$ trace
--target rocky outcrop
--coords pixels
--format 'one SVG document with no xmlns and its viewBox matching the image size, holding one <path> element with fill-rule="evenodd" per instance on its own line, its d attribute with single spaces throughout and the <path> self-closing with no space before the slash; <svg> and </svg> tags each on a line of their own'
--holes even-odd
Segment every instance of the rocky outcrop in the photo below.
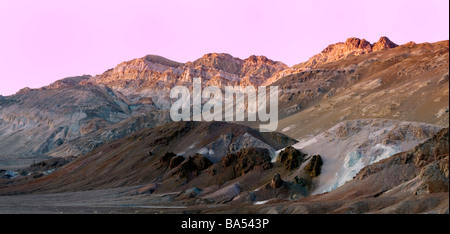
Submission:
<svg viewBox="0 0 450 234">
<path fill-rule="evenodd" d="M 377 41 L 377 42 L 373 44 L 372 49 L 374 52 L 379 50 L 384 49 L 394 48 L 398 46 L 398 45 L 394 43 L 388 38 L 384 36 Z"/>
<path fill-rule="evenodd" d="M 160 163 L 167 163 L 171 161 L 171 159 L 177 156 L 175 153 L 171 152 L 167 152 L 165 155 L 160 158 Z"/>
<path fill-rule="evenodd" d="M 270 186 L 273 188 L 279 188 L 283 185 L 284 181 L 281 179 L 281 175 L 277 173 L 272 177 L 271 183 L 270 181 Z"/>
<path fill-rule="evenodd" d="M 439 160 L 431 163 L 425 166 L 421 169 L 418 178 L 422 181 L 416 190 L 415 194 L 418 195 L 428 194 L 435 193 L 443 193 L 449 191 L 449 157 L 447 156 Z"/>
<path fill-rule="evenodd" d="M 248 58 L 244 60 L 244 63 L 239 75 L 242 77 L 249 77 L 249 81 L 252 83 L 255 83 L 259 85 L 263 82 L 268 78 L 272 76 L 276 73 L 284 70 L 289 67 L 283 63 L 276 61 L 271 60 L 264 56 L 257 56 L 253 55 Z"/>
<path fill-rule="evenodd" d="M 189 180 L 193 178 L 198 176 L 201 172 L 202 171 L 206 169 L 212 165 L 211 161 L 210 161 L 201 154 L 196 154 L 188 157 L 184 162 L 180 164 L 176 170 L 171 174 L 175 175 L 177 175 L 181 178 L 185 178 Z"/>
<path fill-rule="evenodd" d="M 323 163 L 322 159 L 320 155 L 314 155 L 310 160 L 306 166 L 304 168 L 305 172 L 312 178 L 319 176 L 321 172 L 321 170 Z"/>
<path fill-rule="evenodd" d="M 247 148 L 241 150 L 238 152 L 233 154 L 229 154 L 222 159 L 221 162 L 224 167 L 232 167 L 235 175 L 238 177 L 243 175 L 254 169 L 255 167 L 259 167 L 265 170 L 272 167 L 270 153 L 267 149 L 257 148 Z"/>
<path fill-rule="evenodd" d="M 288 146 L 278 154 L 277 158 L 277 162 L 279 162 L 283 164 L 286 170 L 292 170 L 297 168 L 302 164 L 304 159 L 306 155 L 300 151 L 294 148 L 295 147 Z"/>
<path fill-rule="evenodd" d="M 385 37 L 381 37 L 378 42 L 372 44 L 366 40 L 353 37 L 348 39 L 344 42 L 340 42 L 335 44 L 330 45 L 326 48 L 320 53 L 314 56 L 304 63 L 294 66 L 296 68 L 304 67 L 307 68 L 314 68 L 319 67 L 324 64 L 340 60 L 345 58 L 351 55 L 358 55 L 370 53 L 383 49 L 388 48 L 394 48 L 399 46 L 388 39 L 390 38 Z"/>
<path fill-rule="evenodd" d="M 171 169 L 175 168 L 176 167 L 182 163 L 185 159 L 183 156 L 175 156 L 177 157 L 172 157 L 170 160 L 170 162 L 168 168 Z"/>
<path fill-rule="evenodd" d="M 265 81 L 263 85 L 269 85 L 274 83 L 280 79 L 296 75 L 305 74 L 309 79 L 314 74 L 313 70 L 318 69 L 323 65 L 333 62 L 345 59 L 349 56 L 354 55 L 358 55 L 367 54 L 373 52 L 373 45 L 365 39 L 361 39 L 352 37 L 343 42 L 336 43 L 330 45 L 324 49 L 321 53 L 317 54 L 312 57 L 307 61 L 293 66 L 276 73 Z M 390 40 L 382 37 L 377 44 L 377 49 L 382 47 L 390 48 L 393 46 L 390 44 L 383 44 L 384 41 L 388 42 Z"/>
<path fill-rule="evenodd" d="M 266 133 L 261 133 L 251 128 L 230 123 L 218 122 L 204 122 L 202 125 L 197 122 L 193 122 L 194 126 L 189 129 L 181 130 L 179 131 L 187 131 L 195 128 L 190 135 L 191 137 L 183 139 L 183 141 L 179 142 L 176 153 L 180 155 L 192 155 L 196 153 L 202 154 L 207 158 L 214 163 L 219 162 L 222 158 L 228 154 L 234 154 L 245 148 L 266 148 L 270 153 L 274 153 L 277 150 L 291 144 L 295 143 L 296 141 L 282 134 L 276 132 Z M 195 132 L 201 133 L 197 135 Z"/>
</svg>

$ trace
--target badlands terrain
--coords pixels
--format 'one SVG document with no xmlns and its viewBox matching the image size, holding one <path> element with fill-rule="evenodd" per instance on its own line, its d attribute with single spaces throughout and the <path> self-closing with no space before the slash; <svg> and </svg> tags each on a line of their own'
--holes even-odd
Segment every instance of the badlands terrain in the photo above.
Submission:
<svg viewBox="0 0 450 234">
<path fill-rule="evenodd" d="M 363 39 L 353 38 L 329 46 L 308 60 L 291 67 L 263 56 L 251 56 L 244 60 L 227 54 L 211 53 L 191 62 L 183 63 L 152 55 L 124 62 L 100 74 L 65 78 L 38 89 L 24 88 L 14 95 L 0 97 L 0 213 L 378 213 L 449 213 L 449 148 L 448 144 L 449 102 L 449 42 L 395 44 L 385 36 L 373 44 Z M 259 132 L 260 121 L 221 122 L 171 121 L 169 109 L 174 100 L 169 97 L 171 88 L 182 85 L 192 90 L 192 78 L 200 77 L 204 86 L 277 86 L 279 91 L 278 128 L 276 132 Z"/>
</svg>

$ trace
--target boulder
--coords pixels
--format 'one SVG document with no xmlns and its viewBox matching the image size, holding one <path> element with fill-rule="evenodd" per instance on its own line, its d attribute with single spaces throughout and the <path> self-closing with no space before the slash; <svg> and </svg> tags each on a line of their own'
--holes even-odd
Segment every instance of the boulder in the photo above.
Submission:
<svg viewBox="0 0 450 234">
<path fill-rule="evenodd" d="M 270 186 L 273 188 L 279 188 L 283 185 L 284 181 L 281 179 L 281 175 L 277 173 L 273 176 L 273 177 L 271 181 Z"/>
</svg>

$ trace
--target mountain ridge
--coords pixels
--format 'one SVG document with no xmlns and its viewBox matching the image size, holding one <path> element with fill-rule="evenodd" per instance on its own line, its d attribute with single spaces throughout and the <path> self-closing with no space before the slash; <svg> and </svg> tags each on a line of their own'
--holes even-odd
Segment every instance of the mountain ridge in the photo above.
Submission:
<svg viewBox="0 0 450 234">
<path fill-rule="evenodd" d="M 124 80 L 143 79 L 151 75 L 152 70 L 168 76 L 171 71 L 177 76 L 181 76 L 179 69 L 185 70 L 189 67 L 191 69 L 199 68 L 211 70 L 217 70 L 214 75 L 238 75 L 231 80 L 238 80 L 242 82 L 242 85 L 267 85 L 276 81 L 273 77 L 281 75 L 279 73 L 297 71 L 317 67 L 326 63 L 342 59 L 351 54 L 357 55 L 374 52 L 386 48 L 394 48 L 399 46 L 391 41 L 388 37 L 383 36 L 376 42 L 372 44 L 366 40 L 353 37 L 348 38 L 345 42 L 340 42 L 329 45 L 320 53 L 313 56 L 307 61 L 290 67 L 282 62 L 272 60 L 262 55 L 250 55 L 247 59 L 242 59 L 233 56 L 227 53 L 208 53 L 193 61 L 189 61 L 185 63 L 178 62 L 158 55 L 149 54 L 143 57 L 129 60 L 120 63 L 113 68 L 107 70 L 101 74 L 96 75 L 77 83 L 82 85 L 91 84 L 99 84 L 101 79 L 111 79 L 111 71 L 118 70 L 123 73 L 126 66 L 135 68 L 134 74 L 128 73 L 124 78 L 115 73 L 115 77 Z M 41 87 L 43 88 L 60 83 L 64 79 L 60 79 L 47 86 Z M 31 90 L 28 88 L 24 88 L 21 92 Z M 197 72 L 197 75 L 201 76 L 205 74 Z M 212 79 L 211 75 L 206 78 Z M 225 74 L 218 72 L 222 70 Z M 90 75 L 83 75 L 82 77 L 86 77 Z M 330 53 L 332 58 L 328 58 Z M 238 84 L 241 82 L 235 82 L 234 84 Z"/>
<path fill-rule="evenodd" d="M 358 55 L 370 53 L 378 51 L 384 49 L 388 49 L 398 47 L 398 45 L 394 43 L 387 37 L 383 36 L 376 43 L 372 44 L 365 39 L 362 39 L 354 37 L 349 38 L 344 42 L 340 42 L 332 44 L 327 47 L 320 53 L 311 57 L 308 61 L 293 66 L 296 67 L 315 68 L 327 63 L 339 60 L 351 55 Z"/>
</svg>

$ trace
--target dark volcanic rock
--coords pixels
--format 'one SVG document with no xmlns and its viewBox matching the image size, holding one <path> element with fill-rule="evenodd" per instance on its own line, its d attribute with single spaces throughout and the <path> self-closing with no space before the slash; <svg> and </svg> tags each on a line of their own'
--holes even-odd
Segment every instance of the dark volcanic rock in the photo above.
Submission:
<svg viewBox="0 0 450 234">
<path fill-rule="evenodd" d="M 287 170 L 292 170 L 298 167 L 302 164 L 303 160 L 306 155 L 300 151 L 290 146 L 289 146 L 280 152 L 278 156 L 277 161 L 280 162 L 284 165 Z"/>
<path fill-rule="evenodd" d="M 312 176 L 310 177 L 315 177 L 319 176 L 321 172 L 321 168 L 323 164 L 323 163 L 322 159 L 320 155 L 314 155 L 309 162 L 305 167 L 304 169 L 308 175 Z"/>
<path fill-rule="evenodd" d="M 172 169 L 178 166 L 179 165 L 185 160 L 183 156 L 175 156 L 177 157 L 172 157 L 169 164 L 169 169 Z"/>
<path fill-rule="evenodd" d="M 271 168 L 271 159 L 270 154 L 268 150 L 263 148 L 247 148 L 241 150 L 238 152 L 233 154 L 229 154 L 221 160 L 223 166 L 226 167 L 233 166 L 236 177 L 243 175 L 254 169 L 257 165 L 264 169 L 268 169 Z"/>
<path fill-rule="evenodd" d="M 281 175 L 277 173 L 273 176 L 273 177 L 271 181 L 270 186 L 273 188 L 279 188 L 283 185 L 284 181 L 281 179 Z"/>
<path fill-rule="evenodd" d="M 270 151 L 264 148 L 244 148 L 237 152 L 228 154 L 222 158 L 219 162 L 216 163 L 211 167 L 204 171 L 211 176 L 214 176 L 214 183 L 218 185 L 222 185 L 230 181 L 238 178 L 245 175 L 247 179 L 248 178 L 253 178 L 252 181 L 256 182 L 254 176 L 261 173 L 262 174 L 267 173 L 263 170 L 267 170 L 272 168 L 271 157 Z M 262 182 L 266 183 L 267 181 Z"/>
<path fill-rule="evenodd" d="M 172 158 L 178 156 L 172 152 L 168 152 L 163 156 L 161 157 L 160 162 L 162 163 L 166 162 L 170 162 Z"/>
<path fill-rule="evenodd" d="M 295 176 L 294 181 L 294 183 L 304 187 L 309 186 L 310 186 L 311 182 L 310 181 L 303 179 L 305 178 L 300 178 L 297 176 Z"/>
<path fill-rule="evenodd" d="M 182 178 L 186 178 L 189 180 L 199 175 L 201 171 L 206 169 L 212 165 L 211 161 L 210 161 L 205 157 L 201 154 L 194 154 L 196 155 L 190 156 L 183 162 L 182 162 L 173 174 L 174 175 L 176 174 Z"/>
</svg>

